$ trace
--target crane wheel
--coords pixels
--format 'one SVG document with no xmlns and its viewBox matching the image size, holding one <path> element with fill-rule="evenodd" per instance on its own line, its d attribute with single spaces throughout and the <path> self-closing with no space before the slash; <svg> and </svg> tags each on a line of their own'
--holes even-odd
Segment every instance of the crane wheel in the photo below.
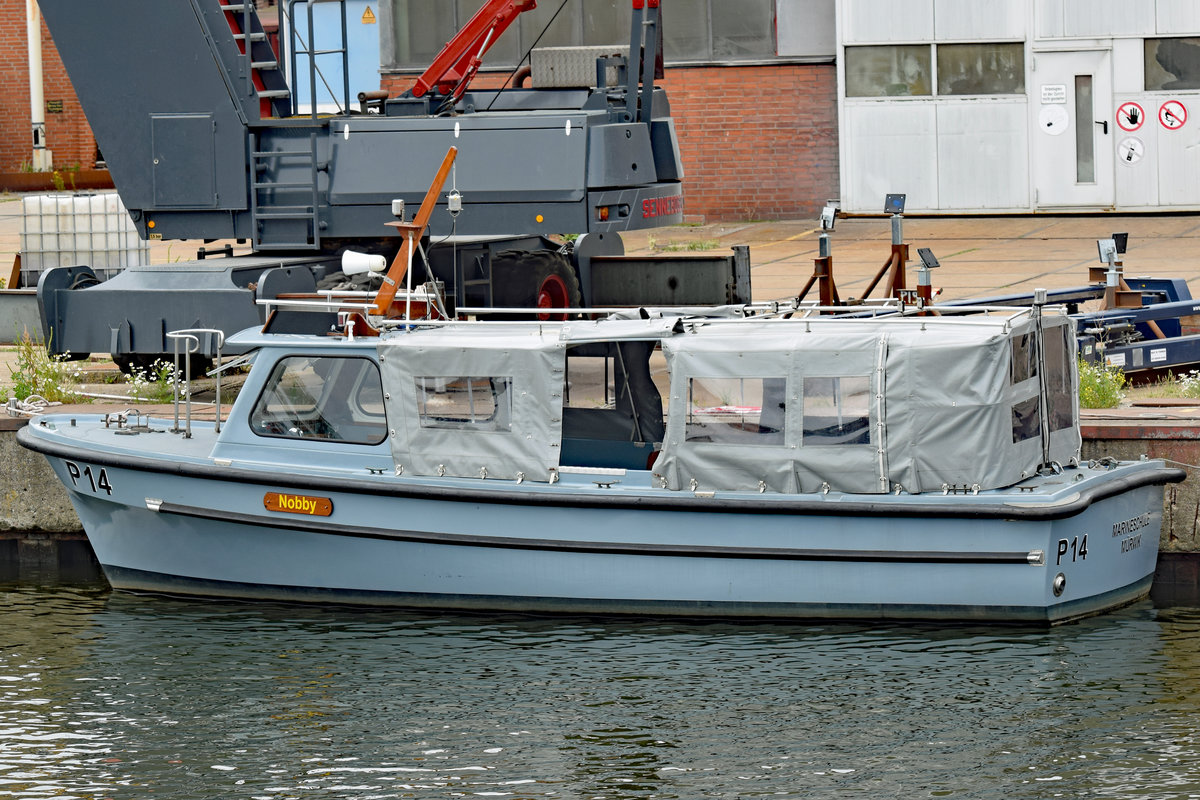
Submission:
<svg viewBox="0 0 1200 800">
<path fill-rule="evenodd" d="M 569 260 L 562 254 L 548 250 L 523 251 L 510 250 L 497 253 L 492 259 L 493 304 L 502 307 L 542 309 L 559 309 L 581 306 L 581 293 L 579 279 Z M 546 311 L 516 318 L 556 321 L 567 319 L 570 315 L 564 312 Z"/>
</svg>

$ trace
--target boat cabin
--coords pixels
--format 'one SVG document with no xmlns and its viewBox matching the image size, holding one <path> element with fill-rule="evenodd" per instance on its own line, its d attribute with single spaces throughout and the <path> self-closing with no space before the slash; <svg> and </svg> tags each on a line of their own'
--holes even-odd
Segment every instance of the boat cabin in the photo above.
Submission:
<svg viewBox="0 0 1200 800">
<path fill-rule="evenodd" d="M 977 491 L 1014 485 L 1046 465 L 1074 463 L 1079 455 L 1075 337 L 1070 319 L 1063 313 L 1003 310 L 994 314 L 947 317 L 814 318 L 810 319 L 699 317 L 654 313 L 647 318 L 553 323 L 451 323 L 389 332 L 381 337 L 308 353 L 289 342 L 265 369 L 270 375 L 246 386 L 255 393 L 247 416 L 251 441 L 336 443 L 339 454 L 365 447 L 389 455 L 396 475 L 493 479 L 553 483 L 565 472 L 650 470 L 654 486 L 671 491 L 743 491 L 779 493 Z"/>
</svg>

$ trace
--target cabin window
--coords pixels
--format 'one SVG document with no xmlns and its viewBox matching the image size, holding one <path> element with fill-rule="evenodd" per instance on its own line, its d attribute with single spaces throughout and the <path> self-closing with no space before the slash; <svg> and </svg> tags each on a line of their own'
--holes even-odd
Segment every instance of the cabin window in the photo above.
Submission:
<svg viewBox="0 0 1200 800">
<path fill-rule="evenodd" d="M 803 431 L 802 445 L 851 445 L 870 444 L 870 376 L 843 376 L 839 377 L 808 377 L 804 378 Z"/>
<path fill-rule="evenodd" d="M 1072 363 L 1074 356 L 1074 348 L 1068 339 L 1069 331 L 1065 325 L 1056 330 L 1052 329 L 1045 334 L 1046 358 L 1046 376 L 1048 405 L 1047 416 L 1051 432 L 1069 428 L 1074 425 L 1075 399 L 1074 401 Z"/>
<path fill-rule="evenodd" d="M 713 442 L 758 445 L 783 445 L 786 402 L 786 379 L 782 377 L 743 377 L 739 378 L 691 378 L 688 382 L 688 399 L 685 440 L 691 442 Z"/>
<path fill-rule="evenodd" d="M 416 392 L 418 417 L 422 428 L 432 428 L 494 432 L 511 431 L 511 419 L 512 377 L 473 376 L 435 377 L 414 377 Z"/>
<path fill-rule="evenodd" d="M 257 435 L 271 437 L 333 440 L 354 444 L 379 444 L 385 440 L 387 428 L 379 369 L 373 361 L 359 357 L 292 356 L 280 360 L 275 366 L 266 386 L 250 414 L 250 427 Z"/>
<path fill-rule="evenodd" d="M 1035 342 L 1035 337 L 1033 333 L 1026 333 L 1014 337 L 1011 341 L 1012 358 L 1011 363 L 1011 384 L 1016 385 L 1037 375 L 1037 364 Z"/>
<path fill-rule="evenodd" d="M 1040 400 L 1038 395 L 1012 405 L 1012 416 L 1013 442 L 1018 443 L 1039 436 L 1041 423 L 1040 416 Z"/>
</svg>

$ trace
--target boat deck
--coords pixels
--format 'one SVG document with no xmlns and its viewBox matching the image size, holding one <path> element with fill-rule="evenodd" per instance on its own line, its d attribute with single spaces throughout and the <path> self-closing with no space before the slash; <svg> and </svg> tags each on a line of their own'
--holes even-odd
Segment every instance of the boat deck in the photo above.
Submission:
<svg viewBox="0 0 1200 800">
<path fill-rule="evenodd" d="M 483 499 L 492 494 L 500 503 L 535 492 L 563 502 L 567 494 L 576 502 L 586 504 L 589 497 L 605 505 L 618 497 L 636 500 L 681 500 L 687 505 L 712 504 L 744 512 L 795 511 L 799 499 L 810 513 L 840 516 L 865 513 L 972 517 L 976 513 L 994 516 L 1001 508 L 1013 516 L 1064 516 L 1074 512 L 1104 482 L 1116 463 L 1109 461 L 1090 462 L 1055 473 L 1036 475 L 1010 487 L 981 491 L 968 486 L 945 486 L 942 491 L 869 495 L 833 491 L 795 495 L 746 491 L 668 491 L 655 485 L 650 471 L 585 467 L 560 467 L 554 484 L 521 483 L 510 480 L 400 475 L 394 474 L 387 444 L 365 448 L 328 442 L 265 443 L 239 458 L 211 456 L 216 439 L 211 423 L 194 421 L 192 438 L 173 432 L 173 418 L 144 418 L 139 428 L 104 426 L 104 414 L 55 414 L 38 418 L 31 423 L 48 432 L 47 443 L 66 457 L 83 442 L 101 462 L 158 470 L 163 462 L 174 463 L 174 472 L 200 471 L 212 478 L 223 472 L 231 480 L 242 478 L 284 486 L 317 478 L 328 479 L 330 487 L 387 493 L 389 489 L 434 490 L 452 495 Z M 153 455 L 148 457 L 145 437 L 153 437 Z M 330 451 L 342 454 L 349 450 L 352 456 L 328 458 Z M 1136 474 L 1139 464 L 1121 467 Z"/>
</svg>

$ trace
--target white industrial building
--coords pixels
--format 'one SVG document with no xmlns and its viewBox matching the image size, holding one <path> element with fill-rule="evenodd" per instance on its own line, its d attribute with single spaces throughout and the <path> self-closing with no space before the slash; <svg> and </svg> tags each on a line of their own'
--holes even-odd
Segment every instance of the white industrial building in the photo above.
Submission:
<svg viewBox="0 0 1200 800">
<path fill-rule="evenodd" d="M 886 193 L 907 193 L 907 211 L 934 213 L 1077 211 L 1200 210 L 1200 2 L 1196 0 L 836 0 L 841 200 L 845 212 L 881 212 Z"/>
</svg>

